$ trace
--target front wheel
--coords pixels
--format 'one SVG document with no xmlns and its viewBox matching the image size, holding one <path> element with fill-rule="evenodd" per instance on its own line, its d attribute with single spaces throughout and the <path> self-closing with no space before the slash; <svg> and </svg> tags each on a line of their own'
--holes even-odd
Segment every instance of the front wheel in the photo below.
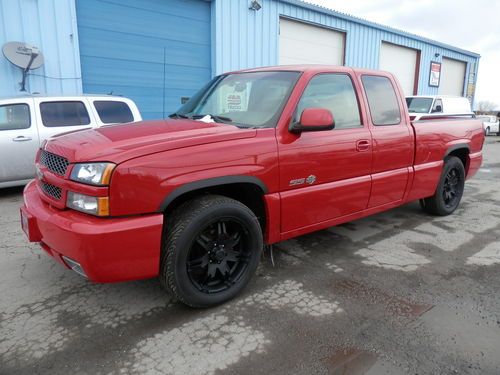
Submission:
<svg viewBox="0 0 500 375">
<path fill-rule="evenodd" d="M 490 134 L 490 129 L 488 126 L 485 130 L 485 136 L 489 136 Z"/>
<path fill-rule="evenodd" d="M 421 200 L 421 205 L 426 212 L 436 215 L 445 216 L 454 212 L 458 207 L 463 194 L 465 183 L 465 170 L 462 162 L 458 157 L 453 156 L 446 158 L 444 165 L 442 174 L 435 193 L 432 197 Z"/>
<path fill-rule="evenodd" d="M 171 217 L 167 217 L 167 223 L 160 270 L 160 280 L 163 286 L 180 301 L 192 307 L 208 307 L 222 303 L 234 297 L 248 284 L 258 265 L 263 245 L 262 231 L 258 219 L 250 209 L 238 201 L 222 196 L 208 195 L 188 201 L 174 211 Z"/>
</svg>

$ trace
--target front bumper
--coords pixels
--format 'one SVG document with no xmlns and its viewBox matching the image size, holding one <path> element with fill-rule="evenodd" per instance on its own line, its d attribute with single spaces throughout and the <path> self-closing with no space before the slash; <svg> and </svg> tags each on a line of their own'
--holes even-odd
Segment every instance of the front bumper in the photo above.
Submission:
<svg viewBox="0 0 500 375">
<path fill-rule="evenodd" d="M 41 199 L 34 180 L 26 186 L 24 193 L 24 205 L 21 209 L 21 221 L 23 229 L 31 242 L 39 242 L 42 248 L 53 258 L 68 268 L 68 264 L 61 258 L 64 256 L 80 264 L 89 280 L 96 282 L 113 282 L 148 278 L 157 276 L 159 271 L 163 218 L 163 214 L 154 214 L 121 218 L 98 218 L 71 210 L 62 210 L 52 207 Z"/>
</svg>

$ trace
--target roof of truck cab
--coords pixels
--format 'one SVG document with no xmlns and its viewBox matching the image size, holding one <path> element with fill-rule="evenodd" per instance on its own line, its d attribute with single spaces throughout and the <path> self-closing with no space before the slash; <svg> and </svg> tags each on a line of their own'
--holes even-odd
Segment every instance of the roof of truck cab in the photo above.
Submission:
<svg viewBox="0 0 500 375">
<path fill-rule="evenodd" d="M 352 68 L 347 66 L 333 65 L 311 64 L 299 64 L 297 65 L 286 65 L 270 66 L 255 68 L 240 70 L 236 71 L 228 72 L 228 74 L 240 73 L 245 72 L 255 72 L 278 71 L 305 72 L 312 72 L 339 71 L 343 72 L 351 71 L 376 74 L 385 73 L 385 74 L 390 73 L 385 71 L 377 70 L 373 70 L 361 68 Z"/>
</svg>

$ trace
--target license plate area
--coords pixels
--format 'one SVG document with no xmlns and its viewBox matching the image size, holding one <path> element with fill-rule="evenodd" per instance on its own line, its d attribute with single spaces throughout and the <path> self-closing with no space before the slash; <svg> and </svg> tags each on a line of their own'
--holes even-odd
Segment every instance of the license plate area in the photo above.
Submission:
<svg viewBox="0 0 500 375">
<path fill-rule="evenodd" d="M 28 238 L 29 242 L 41 242 L 41 237 L 37 227 L 36 222 L 33 216 L 28 213 L 24 207 L 21 207 L 20 211 L 21 221 L 21 225 L 22 229 Z"/>
</svg>

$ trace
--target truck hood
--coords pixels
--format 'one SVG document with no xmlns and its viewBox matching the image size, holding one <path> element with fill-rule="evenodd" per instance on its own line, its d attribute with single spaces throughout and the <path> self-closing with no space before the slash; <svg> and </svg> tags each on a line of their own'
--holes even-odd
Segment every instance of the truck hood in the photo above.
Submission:
<svg viewBox="0 0 500 375">
<path fill-rule="evenodd" d="M 240 129 L 233 125 L 203 122 L 193 120 L 176 120 L 143 121 L 130 124 L 105 126 L 100 128 L 84 130 L 61 134 L 49 139 L 45 147 L 46 151 L 66 157 L 71 162 L 107 161 L 117 163 L 145 155 L 174 149 L 224 141 L 255 137 L 256 129 Z"/>
</svg>

